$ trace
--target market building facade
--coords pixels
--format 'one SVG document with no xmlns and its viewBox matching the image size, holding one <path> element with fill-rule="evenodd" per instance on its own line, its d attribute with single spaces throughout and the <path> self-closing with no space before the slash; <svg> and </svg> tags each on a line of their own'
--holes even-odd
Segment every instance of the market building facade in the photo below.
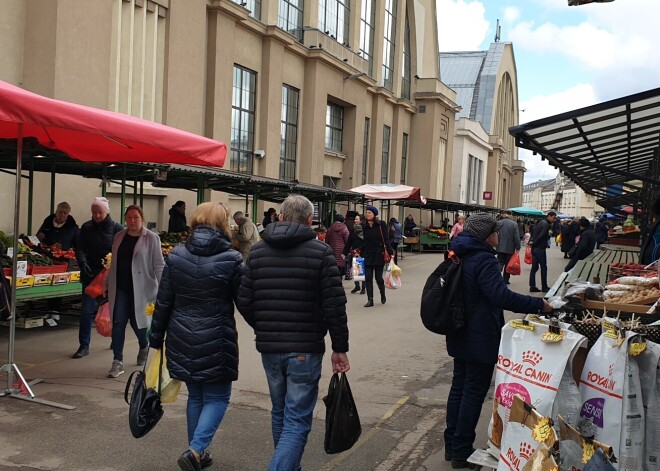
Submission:
<svg viewBox="0 0 660 471">
<path fill-rule="evenodd" d="M 108 0 L 88 2 L 26 0 L 0 6 L 2 47 L 0 79 L 45 96 L 142 117 L 225 142 L 229 149 L 225 169 L 256 175 L 346 189 L 366 183 L 403 183 L 419 186 L 426 197 L 441 199 L 450 197 L 456 105 L 456 93 L 441 82 L 438 71 L 436 3 L 431 0 L 358 0 L 350 5 L 340 0 L 251 0 L 235 3 L 228 0 Z M 57 176 L 56 200 L 86 201 L 71 213 L 82 222 L 88 217 L 87 200 L 98 194 L 98 181 L 91 182 L 74 177 Z M 145 209 L 158 214 L 157 225 L 162 228 L 169 206 L 179 198 L 194 206 L 196 197 L 187 191 L 147 189 L 150 200 Z M 45 193 L 34 200 L 34 224 L 47 213 L 48 202 Z M 50 176 L 37 177 L 36 187 L 48 188 Z M 210 198 L 227 199 L 227 195 L 214 193 Z M 10 222 L 2 219 L 0 226 L 10 228 Z M 3 197 L 12 185 L 3 185 Z"/>
</svg>

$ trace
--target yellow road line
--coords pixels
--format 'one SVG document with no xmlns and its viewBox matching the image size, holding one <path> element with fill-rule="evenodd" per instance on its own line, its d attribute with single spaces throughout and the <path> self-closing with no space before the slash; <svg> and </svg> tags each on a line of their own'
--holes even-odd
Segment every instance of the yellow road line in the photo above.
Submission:
<svg viewBox="0 0 660 471">
<path fill-rule="evenodd" d="M 349 450 L 343 453 L 326 464 L 321 471 L 329 471 L 352 455 L 356 451 L 360 448 L 379 430 L 381 425 L 382 425 L 388 420 L 409 400 L 410 396 L 404 396 L 398 400 L 385 414 L 367 433 L 362 435 L 356 444 Z"/>
</svg>

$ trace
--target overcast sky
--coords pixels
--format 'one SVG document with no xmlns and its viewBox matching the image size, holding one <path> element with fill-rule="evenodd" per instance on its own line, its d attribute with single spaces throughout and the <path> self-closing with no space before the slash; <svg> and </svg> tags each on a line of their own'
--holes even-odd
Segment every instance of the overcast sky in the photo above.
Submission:
<svg viewBox="0 0 660 471">
<path fill-rule="evenodd" d="M 598 3 L 568 8 L 568 0 L 437 0 L 440 51 L 487 50 L 494 38 L 496 21 L 500 19 L 502 30 L 501 40 L 513 43 L 517 69 L 521 124 L 527 122 L 654 88 L 660 87 L 660 0 L 616 0 L 611 3 Z M 555 177 L 557 170 L 521 148 L 519 154 L 526 164 L 525 183 Z"/>
</svg>

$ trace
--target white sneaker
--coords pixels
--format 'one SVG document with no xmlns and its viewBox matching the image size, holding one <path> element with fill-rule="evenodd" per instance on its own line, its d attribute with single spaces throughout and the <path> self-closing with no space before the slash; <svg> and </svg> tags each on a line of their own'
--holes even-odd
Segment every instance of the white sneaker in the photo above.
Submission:
<svg viewBox="0 0 660 471">
<path fill-rule="evenodd" d="M 124 372 L 123 362 L 117 360 L 113 360 L 112 366 L 108 373 L 108 377 L 112 378 L 116 378 L 120 375 L 124 373 L 125 371 Z"/>
</svg>

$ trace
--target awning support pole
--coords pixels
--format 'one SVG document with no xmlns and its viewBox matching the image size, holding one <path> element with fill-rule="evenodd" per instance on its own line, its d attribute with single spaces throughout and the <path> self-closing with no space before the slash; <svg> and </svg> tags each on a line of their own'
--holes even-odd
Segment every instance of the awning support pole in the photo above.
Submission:
<svg viewBox="0 0 660 471">
<path fill-rule="evenodd" d="M 55 194 L 56 180 L 55 165 L 54 162 L 51 168 L 50 192 L 50 214 L 53 214 L 55 211 Z"/>
<path fill-rule="evenodd" d="M 33 164 L 31 159 L 30 164 L 28 180 L 28 197 L 27 220 L 27 235 L 32 235 L 32 213 L 33 209 L 34 177 Z"/>
<path fill-rule="evenodd" d="M 126 165 L 122 163 L 122 168 L 121 191 L 121 202 L 120 207 L 121 211 L 120 218 L 120 222 L 123 226 L 124 222 L 124 216 L 126 201 Z"/>
</svg>

